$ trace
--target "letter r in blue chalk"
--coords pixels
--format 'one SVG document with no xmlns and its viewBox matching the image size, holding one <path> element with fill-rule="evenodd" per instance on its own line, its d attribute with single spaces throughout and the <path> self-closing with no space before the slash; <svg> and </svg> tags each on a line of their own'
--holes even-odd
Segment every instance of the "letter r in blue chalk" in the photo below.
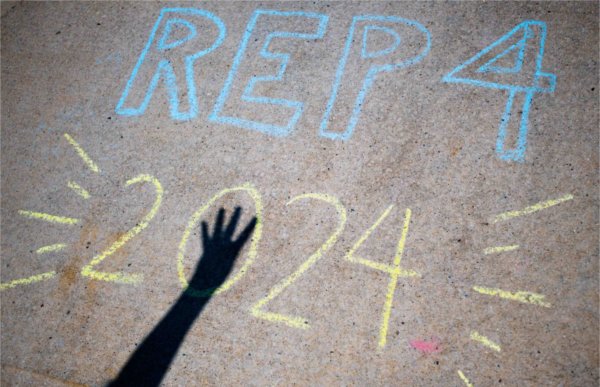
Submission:
<svg viewBox="0 0 600 387">
<path fill-rule="evenodd" d="M 502 115 L 496 143 L 496 152 L 501 160 L 523 162 L 527 145 L 528 117 L 533 97 L 537 93 L 551 93 L 555 90 L 556 82 L 556 75 L 542 72 L 542 64 L 546 34 L 546 23 L 539 21 L 528 20 L 521 23 L 499 39 L 453 70 L 443 78 L 443 82 L 460 83 L 483 87 L 509 91 L 505 109 Z M 510 124 L 516 121 L 512 117 L 519 116 L 518 127 L 516 145 L 515 149 L 507 149 L 506 145 Z"/>
<path fill-rule="evenodd" d="M 227 79 L 219 97 L 209 118 L 212 121 L 254 130 L 275 136 L 286 136 L 293 131 L 303 111 L 303 102 L 280 98 L 274 98 L 258 95 L 257 88 L 271 86 L 276 82 L 282 81 L 291 56 L 285 52 L 277 51 L 271 47 L 274 39 L 321 39 L 324 35 L 328 19 L 326 15 L 308 12 L 294 11 L 287 12 L 271 10 L 256 10 L 252 16 L 248 24 Z M 244 69 L 241 64 L 246 59 L 246 73 L 249 66 L 275 66 L 274 71 L 261 69 L 257 71 L 269 74 L 267 75 L 253 75 L 241 90 L 241 97 L 236 104 L 242 107 L 244 102 L 250 104 L 246 114 L 263 112 L 262 117 L 241 117 L 241 112 L 236 116 L 224 113 L 226 103 L 234 86 L 235 80 Z M 259 54 L 262 60 L 249 60 L 245 58 L 252 53 L 248 47 L 252 44 L 251 38 L 257 41 L 255 29 L 258 22 L 262 24 L 261 29 L 265 29 L 264 24 L 270 21 L 285 25 L 286 30 L 280 30 L 269 32 L 265 39 Z"/>
<path fill-rule="evenodd" d="M 198 105 L 196 87 L 194 77 L 194 64 L 197 59 L 215 50 L 223 41 L 226 35 L 226 29 L 224 23 L 212 13 L 202 10 L 190 8 L 163 8 L 152 30 L 147 43 L 140 55 L 115 109 L 116 113 L 128 116 L 142 115 L 146 110 L 161 78 L 164 82 L 168 96 L 171 118 L 178 120 L 188 120 L 197 116 L 198 112 Z M 185 74 L 185 83 L 181 87 L 177 87 L 179 82 L 174 68 L 179 64 Z M 187 95 L 187 110 L 181 111 L 180 106 L 180 95 Z M 211 27 L 201 28 L 208 24 Z M 207 35 L 209 42 L 205 44 Z M 203 46 L 198 51 L 197 46 Z"/>
<path fill-rule="evenodd" d="M 350 139 L 358 122 L 367 94 L 378 73 L 390 72 L 416 64 L 428 54 L 431 44 L 430 33 L 424 26 L 415 21 L 392 16 L 363 15 L 354 17 L 351 24 L 333 82 L 333 86 L 319 130 L 321 136 L 333 139 L 346 140 Z M 408 46 L 417 47 L 417 52 L 406 57 L 406 50 Z M 362 79 L 362 82 L 353 83 L 347 81 L 355 78 Z M 409 44 L 404 44 L 404 40 L 408 40 Z M 332 125 L 339 128 L 332 129 Z"/>
</svg>

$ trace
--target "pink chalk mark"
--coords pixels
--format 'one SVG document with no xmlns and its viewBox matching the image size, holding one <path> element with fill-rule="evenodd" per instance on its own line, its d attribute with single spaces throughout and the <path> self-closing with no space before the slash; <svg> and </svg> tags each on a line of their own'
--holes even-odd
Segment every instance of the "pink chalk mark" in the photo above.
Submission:
<svg viewBox="0 0 600 387">
<path fill-rule="evenodd" d="M 419 340 L 411 340 L 409 343 L 413 348 L 419 351 L 427 354 L 441 352 L 441 347 L 439 341 L 435 339 L 431 341 Z"/>
</svg>

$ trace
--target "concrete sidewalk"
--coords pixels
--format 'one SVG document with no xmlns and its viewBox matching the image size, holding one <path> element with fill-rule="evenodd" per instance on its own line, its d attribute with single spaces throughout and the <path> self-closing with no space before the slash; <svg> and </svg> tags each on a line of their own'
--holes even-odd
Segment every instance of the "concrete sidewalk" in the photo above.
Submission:
<svg viewBox="0 0 600 387">
<path fill-rule="evenodd" d="M 163 3 L 121 2 L 1 2 L 1 385 L 105 385 L 117 376 L 130 357 L 176 303 L 192 277 L 203 249 L 201 221 L 218 230 L 217 212 L 223 207 L 228 222 L 236 206 L 242 209 L 235 236 L 256 216 L 258 222 L 223 286 L 198 312 L 162 381 L 164 385 L 232 385 L 597 386 L 599 382 L 598 91 L 599 6 L 597 2 L 347 2 L 224 2 Z"/>
</svg>

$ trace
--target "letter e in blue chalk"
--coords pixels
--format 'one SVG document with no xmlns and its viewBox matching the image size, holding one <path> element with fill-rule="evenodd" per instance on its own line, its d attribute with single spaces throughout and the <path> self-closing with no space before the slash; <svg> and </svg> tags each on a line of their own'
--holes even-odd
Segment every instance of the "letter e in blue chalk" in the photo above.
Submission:
<svg viewBox="0 0 600 387">
<path fill-rule="evenodd" d="M 177 120 L 190 120 L 198 115 L 198 104 L 194 73 L 194 64 L 197 59 L 215 50 L 223 41 L 226 35 L 226 29 L 224 23 L 215 15 L 207 11 L 191 8 L 163 8 L 151 32 L 146 45 L 141 53 L 115 109 L 116 113 L 128 116 L 142 115 L 146 110 L 160 80 L 163 80 L 168 97 L 171 117 Z M 187 94 L 187 110 L 182 111 L 180 97 Z M 175 75 L 181 74 L 180 78 L 185 78 L 185 83 Z M 178 66 L 183 69 L 175 71 Z"/>
<path fill-rule="evenodd" d="M 281 47 L 281 43 L 273 43 L 274 39 L 279 40 L 301 39 L 306 40 L 323 38 L 329 17 L 322 14 L 298 11 L 287 12 L 271 10 L 255 10 L 247 26 L 227 79 L 209 118 L 212 121 L 258 131 L 275 136 L 286 136 L 293 131 L 303 111 L 304 102 L 281 98 L 276 98 L 259 95 L 258 88 L 272 86 L 283 80 L 290 58 L 290 54 L 273 48 L 274 44 Z M 232 113 L 224 113 L 226 102 L 230 99 L 236 101 L 233 106 L 245 106 L 248 115 L 253 113 L 253 116 L 242 117 L 241 107 L 236 115 Z M 274 23 L 285 26 L 285 30 L 278 29 L 268 33 L 264 41 L 256 30 L 266 30 L 265 24 Z M 253 75 L 245 84 L 242 78 L 244 72 L 250 72 L 249 67 L 263 75 Z M 229 97 L 232 89 L 242 90 L 240 98 Z M 261 48 L 256 55 L 253 51 L 256 40 Z M 260 23 L 260 29 L 255 27 Z"/>
<path fill-rule="evenodd" d="M 424 26 L 415 21 L 393 16 L 361 15 L 353 18 L 333 82 L 332 90 L 321 121 L 319 131 L 320 135 L 327 138 L 339 140 L 346 140 L 350 139 L 358 122 L 362 108 L 369 90 L 378 73 L 389 72 L 416 64 L 428 54 L 431 44 L 430 33 Z M 417 47 L 416 52 L 411 52 L 407 57 L 407 46 Z M 359 79 L 363 82 L 351 82 L 352 79 Z M 405 40 L 410 41 L 408 45 L 403 44 Z"/>
</svg>

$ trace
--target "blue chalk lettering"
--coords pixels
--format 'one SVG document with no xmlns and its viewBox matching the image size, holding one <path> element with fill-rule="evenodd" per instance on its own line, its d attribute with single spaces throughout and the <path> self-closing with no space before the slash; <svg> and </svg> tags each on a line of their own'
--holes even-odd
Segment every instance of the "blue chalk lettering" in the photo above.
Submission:
<svg viewBox="0 0 600 387">
<path fill-rule="evenodd" d="M 325 112 L 320 124 L 319 132 L 321 136 L 332 139 L 349 140 L 352 135 L 358 121 L 364 100 L 377 74 L 383 72 L 389 72 L 416 64 L 428 54 L 431 46 L 431 39 L 429 31 L 421 24 L 415 21 L 393 16 L 361 15 L 353 18 L 335 76 L 331 94 L 327 104 Z M 380 65 L 371 64 L 356 98 L 351 116 L 344 132 L 335 132 L 327 130 L 329 119 L 337 97 L 353 42 L 357 23 L 365 21 L 370 22 L 384 22 L 408 25 L 417 29 L 426 38 L 426 43 L 416 56 L 399 62 Z M 397 50 L 400 44 L 400 37 L 398 33 L 390 28 L 372 24 L 365 27 L 363 34 L 361 56 L 364 60 L 389 55 Z M 369 32 L 375 30 L 383 31 L 395 38 L 395 43 L 386 49 L 373 52 L 367 49 L 367 39 Z"/>
<path fill-rule="evenodd" d="M 171 18 L 166 22 L 166 26 L 164 30 L 161 38 L 158 43 L 158 49 L 162 51 L 174 48 L 182 44 L 196 36 L 197 32 L 195 26 L 186 20 L 178 18 Z M 167 41 L 173 33 L 173 25 L 177 24 L 186 27 L 189 32 L 187 36 L 181 39 L 166 43 Z"/>
<path fill-rule="evenodd" d="M 401 42 L 401 39 L 398 33 L 392 29 L 385 27 L 374 25 L 367 25 L 364 29 L 363 34 L 361 55 L 363 59 L 367 59 L 382 56 L 389 54 L 397 49 Z M 390 46 L 385 49 L 380 50 L 376 51 L 369 51 L 367 45 L 368 47 L 368 38 L 369 32 L 375 30 L 384 32 L 394 37 L 394 43 Z"/>
<path fill-rule="evenodd" d="M 168 94 L 171 118 L 178 120 L 188 120 L 197 116 L 198 112 L 198 105 L 196 89 L 194 78 L 194 64 L 197 59 L 210 53 L 220 46 L 226 35 L 226 27 L 220 18 L 207 11 L 191 8 L 163 8 L 152 30 L 147 43 L 140 55 L 115 109 L 116 113 L 127 116 L 135 116 L 143 114 L 146 110 L 160 79 L 164 80 Z M 196 26 L 189 21 L 170 15 L 198 17 L 210 20 L 218 29 L 218 36 L 210 47 L 199 51 L 193 54 L 185 56 L 185 67 L 187 94 L 189 107 L 188 111 L 180 111 L 179 107 L 180 103 L 176 77 L 171 61 L 164 57 L 164 52 L 177 48 L 197 36 Z M 136 107 L 124 107 L 135 82 L 139 71 L 150 52 L 161 57 L 159 61 L 140 105 Z M 177 40 L 172 37 L 174 27 L 185 27 L 188 33 L 185 37 Z M 161 25 L 165 25 L 161 36 L 153 49 L 156 34 Z M 167 19 L 166 23 L 162 23 L 163 19 Z"/>
<path fill-rule="evenodd" d="M 507 90 L 509 94 L 501 120 L 496 143 L 496 152 L 501 160 L 523 162 L 527 146 L 528 118 L 533 97 L 537 93 L 553 93 L 556 85 L 556 75 L 542 72 L 542 65 L 546 36 L 546 25 L 543 21 L 527 20 L 514 27 L 512 30 L 465 62 L 454 69 L 443 78 L 443 82 L 468 84 L 470 85 L 494 89 Z M 537 37 L 538 49 L 535 62 L 535 72 L 533 78 L 533 82 L 529 85 L 514 83 L 501 83 L 483 77 L 489 74 L 510 74 L 522 72 L 526 48 L 531 46 L 531 41 Z M 525 95 L 522 107 L 516 149 L 506 149 L 505 144 L 508 126 L 514 108 L 513 103 L 517 93 L 524 93 Z M 473 65 L 518 34 L 523 33 L 522 38 L 480 66 L 469 76 L 458 74 L 468 72 Z M 504 67 L 495 65 L 499 60 L 516 52 L 517 54 L 512 67 Z M 539 33 L 535 33 L 534 28 L 539 29 Z M 545 81 L 547 86 L 542 85 Z"/>
<path fill-rule="evenodd" d="M 512 45 L 503 52 L 498 55 L 480 67 L 477 71 L 483 73 L 487 72 L 500 73 L 517 73 L 521 71 L 523 63 L 526 44 L 526 40 L 525 37 L 518 42 Z M 512 67 L 503 67 L 495 65 L 497 61 L 503 58 L 512 53 L 518 49 L 518 55 L 514 58 L 514 63 Z"/>
<path fill-rule="evenodd" d="M 275 136 L 286 136 L 293 131 L 297 122 L 302 114 L 304 102 L 260 96 L 255 96 L 253 92 L 256 85 L 262 82 L 274 82 L 281 81 L 288 65 L 290 55 L 282 52 L 274 52 L 269 50 L 269 45 L 274 38 L 301 39 L 318 39 L 323 38 L 328 21 L 328 17 L 324 14 L 296 11 L 287 12 L 271 10 L 255 10 L 249 22 L 225 84 L 209 117 L 211 121 L 238 126 L 243 128 L 255 130 Z M 254 30 L 259 18 L 264 15 L 314 19 L 318 21 L 317 31 L 313 33 L 304 33 L 284 31 L 277 31 L 269 33 L 260 51 L 260 55 L 266 59 L 279 61 L 279 67 L 276 75 L 258 76 L 253 76 L 244 89 L 241 99 L 246 102 L 252 103 L 282 106 L 294 110 L 286 125 L 278 125 L 255 121 L 221 114 L 225 103 L 228 99 L 231 88 Z"/>
</svg>

